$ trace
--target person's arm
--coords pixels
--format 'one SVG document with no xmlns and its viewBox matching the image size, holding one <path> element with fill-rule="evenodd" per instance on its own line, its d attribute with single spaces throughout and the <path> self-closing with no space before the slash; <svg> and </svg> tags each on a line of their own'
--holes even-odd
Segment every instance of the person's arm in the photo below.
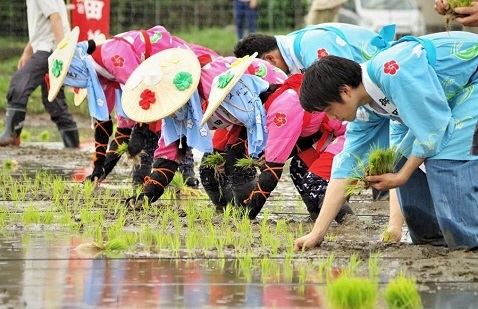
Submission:
<svg viewBox="0 0 478 309">
<path fill-rule="evenodd" d="M 58 44 L 63 39 L 65 34 L 63 28 L 61 17 L 59 13 L 52 13 L 49 17 L 49 19 L 52 25 L 52 29 L 55 37 L 55 43 Z"/>
<path fill-rule="evenodd" d="M 326 234 L 331 224 L 334 220 L 346 200 L 346 187 L 349 182 L 347 179 L 331 179 L 328 185 L 322 208 L 311 232 L 304 236 L 299 238 L 294 241 L 294 248 L 296 251 L 315 247 L 320 245 L 323 241 Z"/>
<path fill-rule="evenodd" d="M 21 69 L 28 61 L 32 56 L 33 54 L 33 49 L 30 43 L 31 42 L 28 42 L 25 47 L 21 56 L 17 64 L 17 69 Z"/>
<path fill-rule="evenodd" d="M 256 9 L 259 1 L 257 0 L 250 0 L 249 7 L 252 9 Z"/>
<path fill-rule="evenodd" d="M 364 178 L 373 185 L 372 186 L 378 190 L 383 191 L 390 189 L 396 188 L 402 185 L 407 182 L 409 178 L 412 174 L 425 160 L 424 158 L 419 158 L 411 155 L 407 160 L 403 167 L 396 173 L 389 173 L 381 175 L 373 176 L 369 176 Z"/>
</svg>

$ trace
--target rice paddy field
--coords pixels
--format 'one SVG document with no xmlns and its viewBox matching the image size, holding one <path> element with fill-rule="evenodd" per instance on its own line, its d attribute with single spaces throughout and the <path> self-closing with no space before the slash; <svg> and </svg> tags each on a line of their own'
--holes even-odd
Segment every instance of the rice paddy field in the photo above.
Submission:
<svg viewBox="0 0 478 309">
<path fill-rule="evenodd" d="M 132 211 L 125 207 L 124 200 L 139 190 L 131 185 L 131 161 L 124 158 L 101 186 L 96 189 L 82 181 L 91 171 L 91 158 L 94 147 L 91 129 L 86 125 L 82 130 L 82 144 L 80 149 L 64 149 L 51 130 L 41 123 L 32 129 L 31 140 L 16 147 L 2 147 L 0 151 L 0 308 L 280 308 L 312 307 L 317 308 L 478 308 L 478 253 L 461 250 L 452 251 L 442 247 L 412 245 L 404 226 L 401 243 L 379 242 L 379 236 L 386 228 L 388 217 L 388 201 L 373 201 L 368 191 L 352 197 L 351 205 L 357 216 L 348 218 L 345 224 L 332 226 L 321 247 L 301 252 L 293 252 L 293 240 L 311 230 L 313 224 L 286 171 L 277 188 L 256 220 L 247 220 L 231 206 L 219 214 L 201 189 L 194 190 L 185 185 L 179 174 L 160 200 L 139 211 Z M 52 132 L 49 139 L 40 141 L 39 135 L 45 130 Z M 198 165 L 201 154 L 195 153 L 195 159 Z"/>
</svg>

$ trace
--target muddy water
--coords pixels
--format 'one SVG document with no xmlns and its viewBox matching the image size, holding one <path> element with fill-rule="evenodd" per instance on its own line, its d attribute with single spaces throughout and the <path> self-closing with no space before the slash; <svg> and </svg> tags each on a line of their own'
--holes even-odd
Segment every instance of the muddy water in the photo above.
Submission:
<svg viewBox="0 0 478 309">
<path fill-rule="evenodd" d="M 268 278 L 261 275 L 260 271 L 256 269 L 248 280 L 238 273 L 233 260 L 129 258 L 120 254 L 112 255 L 100 254 L 96 256 L 78 252 L 75 248 L 83 241 L 80 235 L 73 236 L 63 233 L 35 233 L 27 237 L 21 233 L 16 233 L 10 237 L 3 237 L 0 242 L 0 308 L 133 308 L 184 307 L 193 308 L 242 307 L 246 308 L 269 307 L 281 307 L 285 308 L 300 307 L 326 308 L 325 286 L 318 276 L 310 276 L 307 281 L 300 284 L 297 273 L 291 278 Z M 456 283 L 430 284 L 425 285 L 427 289 L 420 292 L 424 308 L 478 308 L 478 294 L 471 288 L 465 288 Z M 377 306 L 381 307 L 384 302 L 379 302 Z"/>
<path fill-rule="evenodd" d="M 80 244 L 91 241 L 81 234 L 41 225 L 28 227 L 8 225 L 0 237 L 0 308 L 80 308 L 221 307 L 314 307 L 326 308 L 324 280 L 314 271 L 304 279 L 296 268 L 287 276 L 282 255 L 271 256 L 282 267 L 276 276 L 261 271 L 261 257 L 264 253 L 260 246 L 252 248 L 255 253 L 250 271 L 242 269 L 234 256 L 229 255 L 224 259 L 184 258 L 187 254 L 176 256 L 145 251 L 110 253 L 93 252 L 76 250 Z M 345 226 L 332 226 L 330 239 L 319 248 L 294 256 L 294 264 L 313 264 L 333 253 L 336 258 L 335 268 L 346 266 L 351 254 L 356 254 L 365 261 L 371 252 L 380 252 L 380 279 L 382 287 L 402 269 L 417 280 L 424 308 L 478 308 L 478 253 L 463 251 L 449 251 L 445 248 L 411 245 L 405 228 L 400 244 L 384 244 L 376 242 L 387 221 L 387 202 L 371 202 L 370 197 L 366 195 L 352 199 L 352 206 L 359 219 Z M 47 171 L 74 182 L 80 181 L 90 172 L 92 143 L 84 143 L 79 150 L 62 150 L 61 142 L 43 144 L 26 142 L 23 146 L 1 148 L 0 163 L 10 160 L 18 161 L 18 165 L 12 174 L 19 176 L 24 173 L 34 175 L 37 170 Z M 272 220 L 287 217 L 293 222 L 304 222 L 304 233 L 312 226 L 289 178 L 284 177 L 266 206 Z M 121 161 L 103 186 L 112 188 L 127 187 L 131 162 Z M 0 206 L 10 209 L 13 204 L 18 208 L 32 201 L 0 201 Z M 37 207 L 47 207 L 49 201 L 33 201 Z M 384 308 L 383 300 L 379 300 L 378 308 Z M 197 162 L 201 154 L 194 154 Z"/>
</svg>

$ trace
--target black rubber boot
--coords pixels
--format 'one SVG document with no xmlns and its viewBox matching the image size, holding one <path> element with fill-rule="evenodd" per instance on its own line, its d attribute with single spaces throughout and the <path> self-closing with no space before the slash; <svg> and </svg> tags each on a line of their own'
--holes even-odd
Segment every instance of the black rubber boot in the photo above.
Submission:
<svg viewBox="0 0 478 309">
<path fill-rule="evenodd" d="M 109 175 L 120 159 L 122 154 L 117 151 L 119 146 L 124 143 L 128 144 L 130 138 L 131 132 L 131 128 L 117 128 L 114 139 L 110 143 L 109 148 L 106 154 L 106 157 L 104 165 L 105 177 Z"/>
<path fill-rule="evenodd" d="M 4 130 L 0 137 L 0 146 L 16 145 L 20 145 L 20 135 L 23 128 L 26 112 L 25 110 L 11 108 L 7 108 L 6 113 L 6 117 L 4 125 Z"/>
<path fill-rule="evenodd" d="M 222 211 L 226 207 L 228 203 L 233 203 L 233 195 L 232 190 L 228 183 L 227 184 L 227 179 L 224 174 L 220 174 L 215 171 L 215 168 L 209 166 L 199 165 L 199 175 L 201 180 L 201 184 L 212 202 L 216 207 L 217 210 Z M 206 160 L 204 159 L 211 153 L 205 153 L 203 156 L 202 161 Z"/>
<path fill-rule="evenodd" d="M 67 130 L 59 131 L 64 144 L 65 148 L 79 148 L 79 134 L 78 129 L 71 129 Z"/>
<path fill-rule="evenodd" d="M 197 188 L 199 184 L 199 182 L 197 178 L 196 177 L 194 167 L 194 159 L 191 147 L 187 147 L 186 154 L 179 166 L 179 171 L 183 174 L 183 178 L 186 180 L 186 184 L 190 187 Z"/>
</svg>

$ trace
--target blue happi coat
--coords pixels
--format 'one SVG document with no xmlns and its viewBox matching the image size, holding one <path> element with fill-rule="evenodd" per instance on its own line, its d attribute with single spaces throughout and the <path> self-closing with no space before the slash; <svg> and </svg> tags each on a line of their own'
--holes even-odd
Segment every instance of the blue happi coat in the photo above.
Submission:
<svg viewBox="0 0 478 309">
<path fill-rule="evenodd" d="M 379 34 L 365 28 L 349 24 L 335 23 L 326 23 L 322 24 L 309 26 L 286 35 L 275 36 L 280 51 L 288 67 L 291 74 L 302 72 L 307 68 L 315 61 L 327 55 L 333 55 L 342 57 L 356 61 L 360 63 L 370 59 L 374 55 L 381 49 L 388 46 L 388 43 L 394 39 L 395 31 L 395 25 L 391 25 L 385 26 Z"/>
<path fill-rule="evenodd" d="M 402 122 L 406 128 L 397 141 L 403 154 L 429 159 L 466 160 L 477 160 L 478 156 L 470 156 L 470 149 L 474 127 L 478 118 L 478 35 L 465 32 L 448 32 L 427 35 L 419 38 L 407 37 L 396 43 L 390 48 L 382 51 L 369 61 L 362 64 L 363 82 L 365 88 L 374 101 L 357 109 L 357 118 L 348 125 L 344 151 L 335 157 L 333 167 L 332 178 L 345 178 L 351 176 L 353 166 L 357 157 L 365 158 L 372 145 L 388 146 L 390 119 Z"/>
</svg>

